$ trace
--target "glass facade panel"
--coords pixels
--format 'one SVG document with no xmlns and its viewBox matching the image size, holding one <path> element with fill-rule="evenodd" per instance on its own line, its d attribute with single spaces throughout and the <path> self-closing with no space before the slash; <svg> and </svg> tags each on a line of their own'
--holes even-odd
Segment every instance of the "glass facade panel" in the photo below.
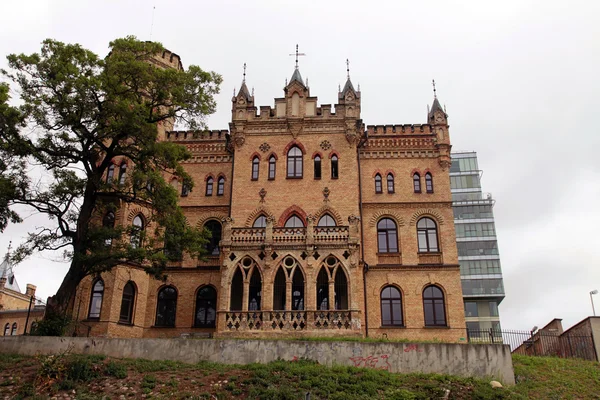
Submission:
<svg viewBox="0 0 600 400">
<path fill-rule="evenodd" d="M 455 224 L 457 238 L 464 237 L 482 237 L 495 236 L 495 228 L 494 223 L 473 223 L 469 224 Z"/>
<path fill-rule="evenodd" d="M 501 274 L 500 260 L 469 260 L 467 261 L 460 261 L 461 276 L 472 275 L 500 274 Z"/>
<path fill-rule="evenodd" d="M 489 306 L 490 316 L 494 317 L 498 317 L 499 315 L 498 306 L 497 302 L 493 301 L 494 302 L 489 302 Z"/>
<path fill-rule="evenodd" d="M 489 218 L 493 218 L 492 205 L 453 205 L 454 217 L 456 219 L 470 219 Z"/>
<path fill-rule="evenodd" d="M 476 317 L 478 316 L 478 312 L 477 303 L 475 302 L 466 302 L 464 303 L 465 307 L 465 317 Z"/>
<path fill-rule="evenodd" d="M 451 189 L 459 189 L 480 188 L 480 180 L 478 175 L 464 175 L 460 176 L 451 176 Z"/>
<path fill-rule="evenodd" d="M 467 296 L 470 295 L 493 295 L 504 294 L 503 282 L 502 279 L 462 279 L 462 285 L 463 295 Z"/>
<path fill-rule="evenodd" d="M 485 241 L 463 242 L 457 242 L 458 256 L 469 256 L 492 255 L 498 255 L 498 248 L 497 243 L 494 239 L 493 241 Z"/>
</svg>

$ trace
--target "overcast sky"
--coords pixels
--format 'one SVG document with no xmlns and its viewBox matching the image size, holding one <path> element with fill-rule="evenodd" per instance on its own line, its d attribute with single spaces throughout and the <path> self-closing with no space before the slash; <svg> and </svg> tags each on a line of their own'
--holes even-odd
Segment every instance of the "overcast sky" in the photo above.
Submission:
<svg viewBox="0 0 600 400">
<path fill-rule="evenodd" d="M 3 22 L 0 26 L 0 68 L 6 66 L 5 54 L 38 51 L 43 38 L 79 43 L 104 57 L 110 40 L 127 35 L 159 41 L 183 58 L 184 67 L 193 64 L 221 73 L 224 79 L 216 113 L 207 120 L 210 129 L 228 129 L 232 91 L 240 86 L 243 62 L 247 63 L 247 84 L 255 89 L 256 104 L 273 106 L 273 98 L 282 96 L 285 81 L 293 73 L 295 43 L 308 55 L 300 59 L 300 71 L 321 103 L 336 104 L 338 83 L 344 85 L 348 57 L 352 81 L 362 87 L 362 117 L 366 124 L 426 123 L 426 105 L 432 101 L 431 78 L 436 78 L 439 100 L 447 106 L 453 150 L 477 150 L 484 191 L 492 193 L 496 201 L 495 218 L 507 297 L 500 306 L 502 328 L 525 329 L 543 325 L 553 318 L 562 318 L 565 328 L 592 314 L 589 291 L 600 288 L 600 215 L 599 104 L 597 97 L 600 92 L 600 1 L 387 1 L 177 1 L 173 0 L 37 1 L 2 1 Z M 23 262 L 15 271 L 22 290 L 28 282 L 38 285 L 38 294 L 44 299 L 56 291 L 68 266 L 52 261 L 58 256 L 44 255 Z M 24 224 L 10 227 L 0 236 L 0 251 L 4 253 L 9 241 L 19 242 L 27 230 L 44 222 L 39 216 L 31 216 Z"/>
</svg>

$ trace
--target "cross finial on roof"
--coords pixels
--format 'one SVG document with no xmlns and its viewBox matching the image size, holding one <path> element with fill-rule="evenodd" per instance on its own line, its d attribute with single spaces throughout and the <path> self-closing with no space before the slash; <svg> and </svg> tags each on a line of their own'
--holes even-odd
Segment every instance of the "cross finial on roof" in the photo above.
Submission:
<svg viewBox="0 0 600 400">
<path fill-rule="evenodd" d="M 245 83 L 246 73 L 246 63 L 244 63 L 243 68 L 243 83 Z"/>
<path fill-rule="evenodd" d="M 299 48 L 298 44 L 296 44 L 295 61 L 295 69 L 298 69 L 298 57 L 301 56 L 306 56 L 306 54 L 304 53 L 299 53 Z M 292 56 L 295 54 L 290 54 L 288 55 Z"/>
<path fill-rule="evenodd" d="M 349 70 L 349 61 L 350 60 L 346 59 L 347 71 L 347 78 L 350 79 Z"/>
<path fill-rule="evenodd" d="M 434 94 L 434 98 L 437 98 L 436 87 L 435 81 L 436 80 L 432 79 L 433 90 Z"/>
</svg>

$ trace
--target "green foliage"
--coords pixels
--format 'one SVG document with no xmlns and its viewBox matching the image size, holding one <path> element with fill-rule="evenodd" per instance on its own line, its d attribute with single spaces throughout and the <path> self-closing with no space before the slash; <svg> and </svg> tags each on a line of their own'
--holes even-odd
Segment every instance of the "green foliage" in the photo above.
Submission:
<svg viewBox="0 0 600 400">
<path fill-rule="evenodd" d="M 144 375 L 141 383 L 141 387 L 144 389 L 154 389 L 157 383 L 157 378 L 153 375 Z"/>
<path fill-rule="evenodd" d="M 66 353 L 60 353 L 55 355 L 41 355 L 37 357 L 40 365 L 38 371 L 38 378 L 42 384 L 49 384 L 60 381 L 64 378 L 67 370 L 67 366 Z"/>
<path fill-rule="evenodd" d="M 37 328 L 29 334 L 36 336 L 63 336 L 71 325 L 73 321 L 70 317 L 66 315 L 62 315 L 52 314 L 46 318 L 37 322 Z"/>
<path fill-rule="evenodd" d="M 73 359 L 68 363 L 66 373 L 66 378 L 75 381 L 88 382 L 98 377 L 99 375 L 99 367 L 93 364 L 93 360 L 89 358 L 78 357 Z"/>
<path fill-rule="evenodd" d="M 118 363 L 114 361 L 110 361 L 106 366 L 105 373 L 106 371 L 106 375 L 113 376 L 117 378 L 118 379 L 122 379 L 126 378 L 128 374 L 126 366 L 121 363 Z"/>
</svg>

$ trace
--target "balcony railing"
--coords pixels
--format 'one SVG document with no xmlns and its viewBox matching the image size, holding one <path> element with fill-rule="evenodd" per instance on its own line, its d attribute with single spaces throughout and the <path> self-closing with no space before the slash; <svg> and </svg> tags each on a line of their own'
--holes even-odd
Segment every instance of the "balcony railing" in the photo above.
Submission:
<svg viewBox="0 0 600 400">
<path fill-rule="evenodd" d="M 352 312 L 349 310 L 325 310 L 309 311 L 300 310 L 296 311 L 229 311 L 225 312 L 225 329 L 231 331 L 296 331 L 319 330 L 341 330 L 346 331 L 360 328 L 353 328 L 352 321 Z"/>
<path fill-rule="evenodd" d="M 266 242 L 270 242 L 274 244 L 301 244 L 309 242 L 321 244 L 347 244 L 349 240 L 349 226 L 336 226 L 334 227 L 324 227 L 296 228 L 280 227 L 272 228 L 272 233 L 270 236 L 266 228 L 231 228 L 231 244 L 235 246 L 246 245 L 258 245 Z"/>
<path fill-rule="evenodd" d="M 273 243 L 283 243 L 281 242 L 290 243 L 306 242 L 306 228 L 273 228 Z"/>
<path fill-rule="evenodd" d="M 234 228 L 232 230 L 231 239 L 232 243 L 239 244 L 244 244 L 261 243 L 264 241 L 265 233 L 265 228 Z"/>
</svg>

